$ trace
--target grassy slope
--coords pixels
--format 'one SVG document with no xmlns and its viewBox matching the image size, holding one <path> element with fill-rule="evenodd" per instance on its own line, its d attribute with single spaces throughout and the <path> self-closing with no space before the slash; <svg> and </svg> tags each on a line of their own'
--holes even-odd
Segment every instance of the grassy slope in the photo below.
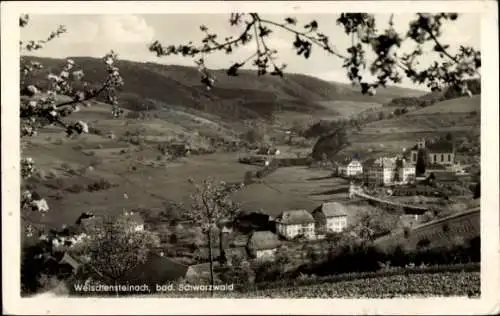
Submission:
<svg viewBox="0 0 500 316">
<path fill-rule="evenodd" d="M 369 150 L 371 149 L 373 154 L 383 152 L 400 152 L 402 148 L 407 148 L 413 145 L 418 138 L 442 135 L 450 132 L 456 136 L 459 136 L 473 132 L 479 132 L 480 128 L 480 96 L 476 95 L 471 98 L 459 98 L 443 101 L 413 112 L 411 112 L 399 117 L 373 122 L 364 126 L 360 132 L 353 133 L 350 138 L 352 145 L 345 149 L 342 153 L 346 154 L 357 151 L 365 155 L 361 159 L 365 159 L 371 156 Z"/>
</svg>

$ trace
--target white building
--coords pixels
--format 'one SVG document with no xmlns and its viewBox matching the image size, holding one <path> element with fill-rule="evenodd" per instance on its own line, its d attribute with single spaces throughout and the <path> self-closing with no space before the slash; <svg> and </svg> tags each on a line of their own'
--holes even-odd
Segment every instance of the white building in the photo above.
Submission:
<svg viewBox="0 0 500 316">
<path fill-rule="evenodd" d="M 415 180 L 415 165 L 401 157 L 381 157 L 365 163 L 364 175 L 365 179 L 368 183 L 379 185 L 407 184 Z"/>
<path fill-rule="evenodd" d="M 363 167 L 360 161 L 356 159 L 353 159 L 352 161 L 347 164 L 342 165 L 339 165 L 338 170 L 339 174 L 346 177 L 355 176 L 363 173 Z"/>
<path fill-rule="evenodd" d="M 411 155 L 410 159 L 412 163 L 417 163 L 418 151 L 421 150 L 425 150 L 427 157 L 427 164 L 453 165 L 455 162 L 455 151 L 453 142 L 445 140 L 430 141 L 423 139 L 419 139 L 416 144 L 411 150 Z"/>
<path fill-rule="evenodd" d="M 348 223 L 347 218 L 347 212 L 346 208 L 343 204 L 336 202 L 326 202 L 319 207 L 313 211 L 313 216 L 316 222 L 316 233 L 324 233 L 341 232 L 346 229 Z"/>
<path fill-rule="evenodd" d="M 315 238 L 315 221 L 311 213 L 305 210 L 290 210 L 282 213 L 275 219 L 276 227 L 276 232 L 280 235 L 287 239 L 292 239 L 298 236 L 303 236 L 308 239 L 312 239 Z"/>
</svg>

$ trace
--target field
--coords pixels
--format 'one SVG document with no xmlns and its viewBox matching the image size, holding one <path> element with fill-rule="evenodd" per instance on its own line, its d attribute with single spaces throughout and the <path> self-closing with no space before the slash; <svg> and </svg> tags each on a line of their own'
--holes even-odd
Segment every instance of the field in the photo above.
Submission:
<svg viewBox="0 0 500 316">
<path fill-rule="evenodd" d="M 241 203 L 244 208 L 257 209 L 261 209 L 266 213 L 272 216 L 276 216 L 283 211 L 289 209 L 305 209 L 311 211 L 323 202 L 332 200 L 347 202 L 347 181 L 339 178 L 333 178 L 330 171 L 314 169 L 306 167 L 285 167 L 280 168 L 263 179 L 262 183 L 255 183 L 245 188 L 235 195 L 235 199 Z"/>
<path fill-rule="evenodd" d="M 355 116 L 355 115 L 370 109 L 381 109 L 383 105 L 381 103 L 371 102 L 365 102 L 343 101 L 319 101 L 317 103 L 324 107 L 335 111 L 339 113 L 341 117 L 346 117 Z M 328 119 L 327 117 L 323 119 Z"/>
<path fill-rule="evenodd" d="M 349 139 L 352 144 L 344 149 L 343 153 L 359 152 L 363 160 L 369 158 L 375 154 L 384 153 L 397 153 L 414 145 L 417 139 L 427 137 L 443 136 L 450 132 L 456 138 L 467 135 L 472 131 L 479 132 L 480 128 L 480 96 L 474 96 L 471 98 L 461 98 L 448 100 L 434 104 L 425 108 L 411 112 L 396 118 L 386 119 L 369 123 L 362 127 L 360 131 L 353 132 Z"/>
<path fill-rule="evenodd" d="M 411 274 L 376 278 L 377 279 L 362 279 L 351 281 L 343 281 L 336 283 L 327 283 L 300 287 L 286 288 L 282 288 L 278 290 L 269 290 L 257 291 L 253 293 L 245 293 L 245 297 L 262 298 L 371 298 L 417 297 L 440 296 L 467 296 L 471 293 L 478 293 L 480 289 L 480 272 L 463 272 L 460 273 Z"/>
<path fill-rule="evenodd" d="M 463 297 L 477 298 L 480 294 L 480 272 L 472 271 L 456 272 L 421 273 L 413 274 L 400 274 L 370 278 L 362 278 L 350 280 L 333 282 L 321 282 L 317 284 L 259 290 L 222 292 L 214 292 L 214 297 L 223 298 L 320 298 L 393 298 L 444 297 L 458 296 Z M 211 293 L 205 292 L 172 292 L 168 294 L 159 294 L 153 295 L 160 297 L 209 297 Z"/>
<path fill-rule="evenodd" d="M 471 97 L 464 97 L 452 99 L 440 102 L 431 106 L 412 112 L 408 113 L 408 115 L 422 115 L 439 114 L 462 113 L 470 113 L 475 111 L 480 112 L 481 110 L 481 99 L 480 95 L 474 95 Z"/>
</svg>

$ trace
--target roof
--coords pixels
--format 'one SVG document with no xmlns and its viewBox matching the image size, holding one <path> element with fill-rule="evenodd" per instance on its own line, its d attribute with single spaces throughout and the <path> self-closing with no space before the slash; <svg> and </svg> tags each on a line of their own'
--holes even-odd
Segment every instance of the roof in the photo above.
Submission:
<svg viewBox="0 0 500 316">
<path fill-rule="evenodd" d="M 277 248 L 280 244 L 280 242 L 277 235 L 269 231 L 257 231 L 253 233 L 249 239 L 248 247 L 253 250 L 262 250 L 273 249 Z"/>
<path fill-rule="evenodd" d="M 132 282 L 136 284 L 145 283 L 159 283 L 176 280 L 185 277 L 188 267 L 173 260 L 153 252 L 152 252 L 144 263 L 139 264 L 129 271 L 124 277 L 124 281 Z"/>
<path fill-rule="evenodd" d="M 226 252 L 226 256 L 228 257 L 239 256 L 245 258 L 247 255 L 247 251 L 246 247 L 230 247 L 225 250 Z"/>
<path fill-rule="evenodd" d="M 446 140 L 427 140 L 425 144 L 425 148 L 430 152 L 443 153 L 453 152 L 454 148 L 453 142 Z M 417 150 L 419 145 L 415 144 L 411 149 L 413 150 Z"/>
<path fill-rule="evenodd" d="M 68 264 L 74 268 L 74 269 L 78 269 L 80 265 L 80 263 L 75 259 L 67 253 L 64 253 L 63 257 L 62 258 L 58 263 L 65 264 L 63 263 Z"/>
<path fill-rule="evenodd" d="M 320 207 L 320 211 L 324 214 L 326 218 L 337 217 L 343 216 L 347 216 L 347 211 L 346 206 L 342 204 L 337 202 L 324 202 Z"/>
<path fill-rule="evenodd" d="M 314 223 L 314 219 L 312 215 L 308 211 L 304 210 L 288 210 L 290 211 L 285 211 L 280 214 L 276 219 L 277 222 L 288 225 L 294 225 L 301 224 Z"/>
<path fill-rule="evenodd" d="M 431 152 L 443 152 L 447 153 L 449 152 L 453 152 L 453 147 L 454 147 L 452 142 L 444 140 L 439 140 L 439 141 L 428 143 L 430 144 L 426 144 L 427 149 Z"/>
</svg>

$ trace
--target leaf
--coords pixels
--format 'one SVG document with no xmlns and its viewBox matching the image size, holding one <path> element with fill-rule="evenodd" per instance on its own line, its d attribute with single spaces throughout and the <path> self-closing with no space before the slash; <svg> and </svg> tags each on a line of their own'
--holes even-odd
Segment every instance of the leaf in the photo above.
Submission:
<svg viewBox="0 0 500 316">
<path fill-rule="evenodd" d="M 292 25 L 296 25 L 297 22 L 296 18 L 288 17 L 286 19 L 285 17 L 285 22 Z"/>
</svg>

